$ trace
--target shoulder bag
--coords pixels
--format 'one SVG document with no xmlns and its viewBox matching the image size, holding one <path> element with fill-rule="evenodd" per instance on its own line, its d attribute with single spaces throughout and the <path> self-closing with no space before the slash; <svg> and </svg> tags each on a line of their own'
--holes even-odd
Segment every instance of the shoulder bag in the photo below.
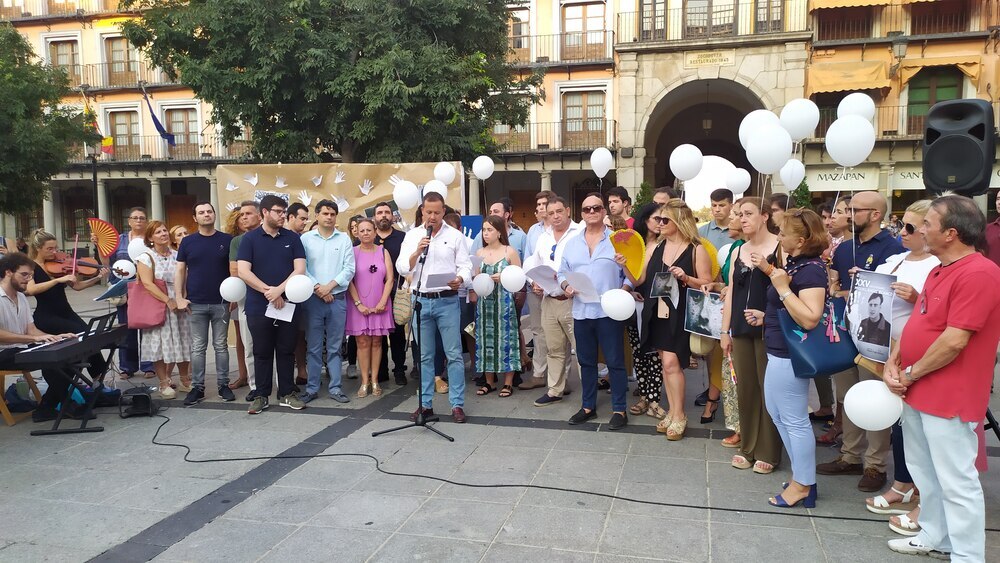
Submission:
<svg viewBox="0 0 1000 563">
<path fill-rule="evenodd" d="M 147 329 L 161 327 L 166 322 L 167 305 L 152 295 L 139 279 L 137 274 L 137 280 L 128 284 L 128 315 L 128 329 Z M 154 283 L 164 295 L 168 295 L 166 283 L 162 280 L 155 279 L 155 257 L 150 256 L 154 279 Z"/>
<path fill-rule="evenodd" d="M 392 305 L 393 317 L 395 324 L 401 326 L 408 325 L 412 317 L 412 311 L 413 307 L 411 291 L 407 277 L 400 276 L 399 283 L 396 290 Z"/>
</svg>

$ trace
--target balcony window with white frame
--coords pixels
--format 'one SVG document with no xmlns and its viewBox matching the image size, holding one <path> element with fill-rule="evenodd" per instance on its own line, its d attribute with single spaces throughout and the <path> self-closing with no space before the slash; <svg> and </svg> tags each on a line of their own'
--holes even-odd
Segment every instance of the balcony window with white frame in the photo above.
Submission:
<svg viewBox="0 0 1000 563">
<path fill-rule="evenodd" d="M 595 60 L 604 58 L 606 37 L 605 28 L 605 3 L 590 3 L 588 4 L 575 4 L 563 6 L 563 17 L 562 60 Z"/>
<path fill-rule="evenodd" d="M 757 0 L 756 3 L 754 33 L 772 33 L 782 31 L 783 27 L 784 5 L 784 0 Z"/>
<path fill-rule="evenodd" d="M 908 82 L 907 103 L 907 134 L 912 135 L 923 135 L 927 112 L 932 106 L 939 102 L 958 99 L 962 98 L 962 88 L 964 80 L 962 72 L 953 66 L 923 68 Z"/>
<path fill-rule="evenodd" d="M 703 38 L 729 36 L 735 35 L 736 29 L 736 0 L 684 0 L 684 38 Z"/>
<path fill-rule="evenodd" d="M 48 53 L 50 65 L 64 70 L 69 78 L 69 83 L 71 87 L 78 87 L 81 83 L 81 68 L 79 62 L 79 44 L 77 40 L 73 39 L 68 39 L 64 40 L 53 40 L 48 42 Z"/>
<path fill-rule="evenodd" d="M 118 160 L 137 160 L 141 151 L 141 140 L 139 134 L 139 115 L 137 111 L 131 110 L 123 110 L 121 111 L 112 111 L 108 115 L 114 151 L 113 157 Z"/>
<path fill-rule="evenodd" d="M 200 155 L 198 136 L 199 130 L 197 118 L 197 110 L 193 108 L 180 108 L 176 109 L 167 109 L 166 114 L 166 130 L 174 136 L 175 145 L 169 148 L 171 158 L 180 159 L 194 159 Z"/>
<path fill-rule="evenodd" d="M 604 146 L 606 133 L 606 114 L 605 110 L 606 94 L 602 91 L 588 91 L 584 92 L 567 92 L 562 95 L 562 149 L 585 148 L 599 146 Z"/>
<path fill-rule="evenodd" d="M 123 87 L 136 85 L 139 80 L 138 55 L 136 49 L 123 37 L 112 37 L 104 39 L 108 86 L 116 86 Z"/>
</svg>

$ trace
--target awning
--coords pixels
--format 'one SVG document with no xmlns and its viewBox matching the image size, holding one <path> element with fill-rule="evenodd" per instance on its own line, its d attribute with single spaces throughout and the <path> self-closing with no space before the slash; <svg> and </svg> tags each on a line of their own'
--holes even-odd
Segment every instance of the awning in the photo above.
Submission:
<svg viewBox="0 0 1000 563">
<path fill-rule="evenodd" d="M 810 0 L 809 7 L 811 11 L 819 9 L 844 8 L 870 6 L 886 6 L 891 4 L 893 0 Z"/>
<path fill-rule="evenodd" d="M 807 74 L 806 97 L 819 93 L 889 88 L 891 82 L 887 76 L 885 61 L 859 61 L 855 62 L 818 63 L 808 67 Z"/>
<path fill-rule="evenodd" d="M 903 59 L 900 64 L 898 71 L 901 82 L 901 86 L 904 85 L 918 73 L 923 67 L 940 66 L 955 66 L 964 74 L 974 81 L 978 81 L 981 68 L 981 55 L 959 55 L 961 56 L 927 58 L 917 59 Z"/>
<path fill-rule="evenodd" d="M 899 0 L 901 4 L 907 5 L 908 4 L 921 3 L 925 3 L 934 2 L 938 0 Z"/>
</svg>

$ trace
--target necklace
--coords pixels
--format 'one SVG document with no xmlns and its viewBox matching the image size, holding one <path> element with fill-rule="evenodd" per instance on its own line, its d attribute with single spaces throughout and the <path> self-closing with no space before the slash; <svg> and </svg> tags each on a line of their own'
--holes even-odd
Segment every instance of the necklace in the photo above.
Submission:
<svg viewBox="0 0 1000 563">
<path fill-rule="evenodd" d="M 369 266 L 368 271 L 372 274 L 371 279 L 372 278 L 364 294 L 362 295 L 359 289 L 359 295 L 363 301 L 371 295 L 376 284 L 374 275 L 379 271 L 377 264 L 374 259 L 373 255 L 373 261 Z M 375 254 L 379 247 L 375 247 L 370 251 L 359 246 L 359 250 L 364 254 L 371 255 Z"/>
</svg>

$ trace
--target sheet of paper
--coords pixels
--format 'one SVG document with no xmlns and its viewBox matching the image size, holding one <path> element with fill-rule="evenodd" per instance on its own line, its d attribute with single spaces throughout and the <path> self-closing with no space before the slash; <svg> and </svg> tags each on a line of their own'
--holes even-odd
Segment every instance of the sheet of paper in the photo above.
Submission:
<svg viewBox="0 0 1000 563">
<path fill-rule="evenodd" d="M 286 301 L 283 307 L 280 309 L 275 308 L 273 304 L 269 303 L 265 313 L 265 317 L 287 322 L 291 322 L 297 304 L 291 303 Z"/>
<path fill-rule="evenodd" d="M 526 276 L 534 282 L 538 284 L 544 290 L 546 294 L 561 294 L 562 292 L 556 277 L 556 272 L 550 267 L 546 265 L 540 265 L 526 271 Z"/>
<path fill-rule="evenodd" d="M 423 287 L 430 288 L 442 288 L 457 277 L 457 272 L 451 272 L 428 274 Z"/>
<path fill-rule="evenodd" d="M 536 255 L 532 255 L 524 259 L 522 266 L 523 269 L 526 273 L 536 267 L 540 265 L 541 261 Z"/>
<path fill-rule="evenodd" d="M 570 286 L 578 293 L 575 298 L 587 303 L 599 302 L 600 298 L 596 289 L 587 275 L 580 272 L 568 272 L 565 277 Z"/>
</svg>

